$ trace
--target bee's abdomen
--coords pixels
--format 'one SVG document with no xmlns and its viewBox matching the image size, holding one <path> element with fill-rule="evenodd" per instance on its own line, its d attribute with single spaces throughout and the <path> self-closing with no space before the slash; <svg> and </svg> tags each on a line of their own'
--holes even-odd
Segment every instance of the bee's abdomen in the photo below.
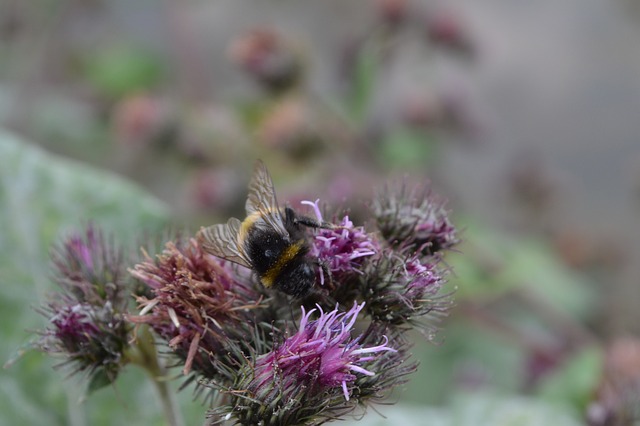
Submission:
<svg viewBox="0 0 640 426">
<path fill-rule="evenodd" d="M 291 242 L 273 230 L 262 228 L 254 225 L 248 228 L 244 237 L 244 245 L 246 253 L 251 261 L 252 267 L 260 278 L 262 283 L 266 287 L 271 287 L 288 264 L 297 257 L 304 254 L 304 241 L 302 240 Z"/>
<path fill-rule="evenodd" d="M 271 264 L 267 270 L 260 274 L 260 278 L 263 285 L 268 288 L 272 287 L 284 270 L 291 266 L 293 262 L 296 262 L 298 258 L 304 255 L 304 242 L 301 239 L 285 247 L 279 254 L 279 255 L 273 264 Z"/>
</svg>

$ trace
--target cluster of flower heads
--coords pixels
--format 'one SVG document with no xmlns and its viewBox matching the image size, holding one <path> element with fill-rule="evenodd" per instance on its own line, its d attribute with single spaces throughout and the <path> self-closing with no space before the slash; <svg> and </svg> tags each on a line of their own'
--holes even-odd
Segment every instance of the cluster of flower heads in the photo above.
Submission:
<svg viewBox="0 0 640 426">
<path fill-rule="evenodd" d="M 345 414 L 356 408 L 385 398 L 394 387 L 405 382 L 406 378 L 417 366 L 409 360 L 408 343 L 403 334 L 410 329 L 418 329 L 431 339 L 435 334 L 437 320 L 448 311 L 451 301 L 447 294 L 441 294 L 445 271 L 440 266 L 440 252 L 455 245 L 458 239 L 441 202 L 434 202 L 431 193 L 401 190 L 395 197 L 389 189 L 380 193 L 371 206 L 376 228 L 369 233 L 361 226 L 355 226 L 348 216 L 333 216 L 334 229 L 315 229 L 309 237 L 311 255 L 319 261 L 317 286 L 312 294 L 297 302 L 302 305 L 300 313 L 283 320 L 282 315 L 288 316 L 286 309 L 272 310 L 278 315 L 241 345 L 232 345 L 236 364 L 218 367 L 224 377 L 210 380 L 211 387 L 228 396 L 226 403 L 210 412 L 211 423 L 219 423 L 232 419 L 243 425 L 256 424 L 271 425 L 320 424 Z M 325 221 L 317 202 L 305 201 L 320 223 Z M 292 304 L 288 298 L 272 297 L 266 301 L 271 305 Z M 297 322 L 297 332 L 291 332 L 291 323 Z M 246 341 L 262 342 L 248 347 Z M 418 198 L 420 194 L 429 196 L 426 200 Z"/>
<path fill-rule="evenodd" d="M 417 328 L 431 338 L 437 329 L 433 322 L 447 312 L 450 305 L 450 299 L 441 293 L 445 271 L 440 265 L 441 253 L 455 246 L 459 241 L 456 230 L 450 222 L 443 202 L 437 199 L 427 188 L 408 191 L 404 185 L 394 191 L 387 188 L 376 196 L 372 204 L 372 212 L 377 232 L 366 233 L 363 227 L 354 227 L 348 216 L 337 222 L 336 229 L 320 229 L 313 237 L 311 253 L 329 268 L 333 283 L 323 294 L 328 295 L 326 299 L 347 306 L 352 300 L 361 300 L 366 302 L 365 312 L 375 321 L 389 327 Z M 317 201 L 303 203 L 312 206 L 318 221 L 323 220 Z"/>
<path fill-rule="evenodd" d="M 414 197 L 419 193 L 400 190 L 400 197 L 387 190 L 372 203 L 372 215 L 377 228 L 368 232 L 361 226 L 355 226 L 348 216 L 334 219 L 335 228 L 309 230 L 310 255 L 318 260 L 318 283 L 310 295 L 295 300 L 276 290 L 265 289 L 252 271 L 206 253 L 197 238 L 181 238 L 168 242 L 161 253 L 153 257 L 144 252 L 144 258 L 126 273 L 122 256 L 110 251 L 101 235 L 91 227 L 84 238 L 72 237 L 55 252 L 54 263 L 62 293 L 42 311 L 51 318 L 38 343 L 41 349 L 62 354 L 78 369 L 113 381 L 126 361 L 125 355 L 138 327 L 149 327 L 164 344 L 174 364 L 180 366 L 187 383 L 197 380 L 196 392 L 205 394 L 214 406 L 209 413 L 210 425 L 229 421 L 244 425 L 318 425 L 385 398 L 415 370 L 416 364 L 410 360 L 405 332 L 416 327 L 430 338 L 436 330 L 433 320 L 448 310 L 450 297 L 441 294 L 444 273 L 439 264 L 439 253 L 458 241 L 441 204 Z M 137 299 L 137 313 L 127 311 L 127 299 L 133 293 Z M 324 221 L 317 202 L 309 204 L 319 221 Z"/>
<path fill-rule="evenodd" d="M 98 230 L 90 226 L 84 235 L 73 235 L 53 250 L 54 279 L 62 291 L 51 298 L 46 305 L 40 308 L 40 313 L 50 320 L 47 328 L 39 332 L 40 336 L 33 344 L 38 348 L 62 359 L 60 366 L 68 366 L 72 373 L 80 372 L 87 373 L 91 389 L 101 387 L 114 381 L 125 362 L 125 353 L 131 325 L 126 319 L 125 314 L 129 295 L 127 291 L 131 280 L 123 266 L 123 256 L 121 251 L 115 250 Z"/>
</svg>

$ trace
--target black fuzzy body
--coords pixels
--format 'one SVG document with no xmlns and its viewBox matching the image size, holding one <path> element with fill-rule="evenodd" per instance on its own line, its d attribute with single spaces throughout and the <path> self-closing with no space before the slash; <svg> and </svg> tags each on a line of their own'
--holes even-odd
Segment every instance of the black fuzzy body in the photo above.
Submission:
<svg viewBox="0 0 640 426">
<path fill-rule="evenodd" d="M 252 267 L 265 287 L 269 288 L 273 287 L 285 293 L 295 297 L 305 297 L 315 285 L 316 277 L 315 260 L 308 256 L 309 248 L 304 229 L 294 211 L 287 207 L 282 215 L 284 226 L 289 236 L 283 235 L 273 228 L 264 225 L 259 219 L 251 223 L 247 230 L 247 234 L 244 243 L 245 251 L 251 262 Z M 305 217 L 305 226 L 308 221 Z"/>
</svg>

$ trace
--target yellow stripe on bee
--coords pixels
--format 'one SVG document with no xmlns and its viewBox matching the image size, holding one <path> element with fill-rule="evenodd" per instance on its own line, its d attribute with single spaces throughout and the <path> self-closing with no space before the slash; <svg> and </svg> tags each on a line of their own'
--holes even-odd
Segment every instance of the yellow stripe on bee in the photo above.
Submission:
<svg viewBox="0 0 640 426">
<path fill-rule="evenodd" d="M 268 269 L 265 274 L 260 277 L 262 283 L 265 287 L 269 288 L 273 285 L 275 280 L 281 272 L 284 267 L 299 253 L 303 245 L 303 241 L 299 240 L 294 243 L 286 248 L 281 254 L 273 266 Z"/>
<path fill-rule="evenodd" d="M 241 225 L 238 235 L 238 241 L 240 246 L 243 246 L 244 241 L 245 241 L 248 234 L 249 230 L 262 216 L 260 212 L 255 212 L 245 218 Z"/>
</svg>

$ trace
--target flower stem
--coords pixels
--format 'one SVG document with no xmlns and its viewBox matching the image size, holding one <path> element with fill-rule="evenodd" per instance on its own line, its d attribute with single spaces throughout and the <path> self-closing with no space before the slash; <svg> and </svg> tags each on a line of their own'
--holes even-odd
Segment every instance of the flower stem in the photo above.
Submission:
<svg viewBox="0 0 640 426">
<path fill-rule="evenodd" d="M 168 386 L 167 371 L 158 358 L 154 338 L 147 326 L 141 326 L 138 330 L 136 341 L 131 350 L 127 353 L 130 362 L 141 367 L 147 372 L 153 383 L 159 396 L 165 418 L 168 426 L 185 426 L 173 393 Z"/>
<path fill-rule="evenodd" d="M 165 418 L 169 426 L 184 426 L 184 423 L 176 403 L 174 395 L 169 388 L 168 381 L 161 377 L 154 377 L 153 381 L 161 401 Z"/>
</svg>

